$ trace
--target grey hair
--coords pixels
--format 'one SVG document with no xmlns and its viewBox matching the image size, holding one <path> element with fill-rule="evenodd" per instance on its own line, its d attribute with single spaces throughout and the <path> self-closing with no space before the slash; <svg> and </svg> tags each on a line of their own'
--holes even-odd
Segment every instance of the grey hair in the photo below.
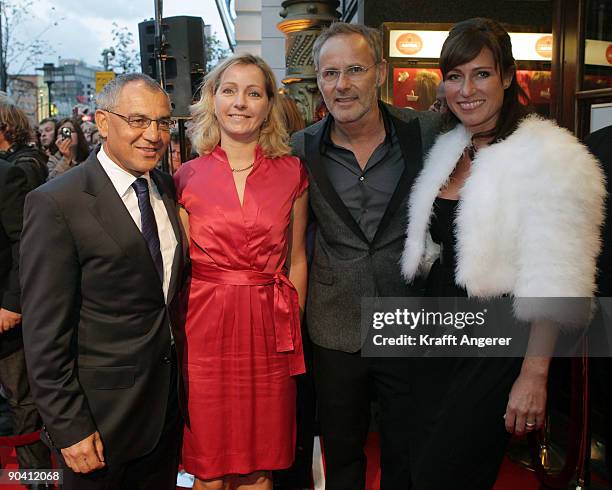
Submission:
<svg viewBox="0 0 612 490">
<path fill-rule="evenodd" d="M 314 42 L 312 50 L 315 69 L 319 69 L 319 58 L 321 49 L 324 43 L 335 36 L 344 35 L 350 35 L 354 34 L 361 35 L 366 41 L 369 46 L 372 56 L 377 64 L 383 61 L 382 53 L 383 49 L 381 32 L 379 30 L 360 24 L 354 24 L 337 21 L 332 23 L 329 27 L 323 29 L 321 33 Z"/>
<path fill-rule="evenodd" d="M 141 73 L 129 73 L 119 75 L 107 83 L 102 90 L 96 97 L 96 102 L 98 109 L 107 110 L 113 109 L 116 105 L 120 92 L 127 84 L 140 82 L 144 84 L 148 89 L 161 92 L 167 97 L 169 106 L 172 107 L 169 95 L 159 84 L 156 80 L 145 74 Z"/>
</svg>

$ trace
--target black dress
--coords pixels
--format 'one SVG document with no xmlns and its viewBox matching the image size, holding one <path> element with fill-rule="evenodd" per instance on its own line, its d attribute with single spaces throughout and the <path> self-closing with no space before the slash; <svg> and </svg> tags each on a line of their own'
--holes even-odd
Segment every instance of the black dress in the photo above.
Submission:
<svg viewBox="0 0 612 490">
<path fill-rule="evenodd" d="M 432 266 L 426 282 L 426 295 L 433 297 L 466 297 L 467 293 L 465 289 L 457 285 L 455 281 L 456 253 L 456 237 L 454 231 L 454 218 L 459 201 L 446 199 L 437 197 L 434 203 L 434 212 L 430 225 L 430 233 L 434 242 L 440 245 L 441 251 L 440 257 Z"/>
<path fill-rule="evenodd" d="M 418 461 L 413 472 L 413 490 L 435 489 L 472 490 L 485 490 L 493 487 L 510 437 L 505 429 L 503 417 L 511 388 L 520 371 L 522 359 L 512 358 L 436 358 L 423 360 L 428 362 L 427 369 L 420 373 L 420 377 L 428 377 L 432 383 L 417 383 L 421 392 L 417 395 L 430 402 L 422 404 L 429 407 L 432 412 L 418 414 L 428 425 L 418 437 L 420 445 Z M 454 219 L 458 201 L 437 198 L 434 205 L 434 214 L 430 226 L 431 238 L 441 246 L 441 255 L 431 268 L 426 285 L 426 295 L 437 297 L 466 297 L 466 290 L 455 283 L 456 239 L 454 232 Z"/>
</svg>

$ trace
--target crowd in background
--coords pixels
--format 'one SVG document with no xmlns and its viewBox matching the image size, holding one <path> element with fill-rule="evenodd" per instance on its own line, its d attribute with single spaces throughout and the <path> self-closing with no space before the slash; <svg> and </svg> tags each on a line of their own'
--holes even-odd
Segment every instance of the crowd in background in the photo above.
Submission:
<svg viewBox="0 0 612 490">
<path fill-rule="evenodd" d="M 28 122 L 24 112 L 23 116 L 27 135 L 24 143 L 30 150 L 38 153 L 41 161 L 46 161 L 47 171 L 46 181 L 52 179 L 86 160 L 89 153 L 99 146 L 102 141 L 95 123 L 86 115 L 77 115 L 70 117 L 57 118 L 51 117 L 43 118 L 38 124 L 33 126 Z M 194 157 L 189 140 L 185 138 L 185 158 L 181 160 L 179 130 L 173 129 L 171 136 L 171 140 L 169 156 L 169 166 L 173 174 L 182 163 Z M 13 105 L 10 99 L 4 95 L 3 99 L 6 104 Z"/>
</svg>

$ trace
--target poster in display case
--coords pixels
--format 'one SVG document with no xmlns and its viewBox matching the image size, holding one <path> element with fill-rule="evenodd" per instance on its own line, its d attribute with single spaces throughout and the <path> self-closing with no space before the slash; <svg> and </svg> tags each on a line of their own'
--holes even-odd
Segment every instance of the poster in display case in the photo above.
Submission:
<svg viewBox="0 0 612 490">
<path fill-rule="evenodd" d="M 397 67 L 392 70 L 393 76 L 393 105 L 418 110 L 427 110 L 434 102 L 436 98 L 436 91 L 442 77 L 440 70 L 436 68 L 403 68 Z"/>
</svg>

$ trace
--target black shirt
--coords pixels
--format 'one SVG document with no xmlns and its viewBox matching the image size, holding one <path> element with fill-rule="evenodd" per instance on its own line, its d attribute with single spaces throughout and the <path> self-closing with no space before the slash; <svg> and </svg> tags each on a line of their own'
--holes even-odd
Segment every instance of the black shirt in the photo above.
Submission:
<svg viewBox="0 0 612 490">
<path fill-rule="evenodd" d="M 323 137 L 322 160 L 332 185 L 369 241 L 373 240 L 380 222 L 405 167 L 401 150 L 395 129 L 382 110 L 386 133 L 385 140 L 375 149 L 363 170 L 360 166 L 352 151 L 336 145 L 331 141 L 331 128 L 334 121 L 330 114 Z"/>
</svg>

